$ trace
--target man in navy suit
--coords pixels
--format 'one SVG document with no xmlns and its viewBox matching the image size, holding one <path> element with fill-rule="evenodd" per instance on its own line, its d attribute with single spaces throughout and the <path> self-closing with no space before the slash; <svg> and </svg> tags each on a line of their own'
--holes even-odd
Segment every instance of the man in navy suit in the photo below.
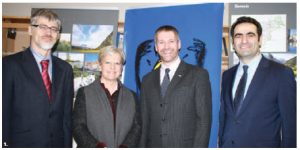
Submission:
<svg viewBox="0 0 300 150">
<path fill-rule="evenodd" d="M 219 143 L 219 147 L 296 147 L 296 83 L 294 75 L 291 69 L 283 65 L 267 59 L 260 53 L 260 49 L 262 41 L 262 28 L 259 22 L 252 18 L 248 17 L 241 17 L 231 26 L 231 34 L 233 43 L 233 47 L 240 60 L 239 64 L 224 72 L 222 79 L 221 106 L 220 111 Z"/>
<path fill-rule="evenodd" d="M 28 29 L 31 40 L 30 47 L 23 51 L 13 55 L 9 56 L 3 58 L 3 75 L 2 124 L 2 147 L 21 147 L 25 148 L 34 147 L 38 147 L 42 148 L 49 147 L 72 147 L 71 117 L 73 96 L 73 75 L 71 66 L 66 62 L 52 55 L 50 51 L 59 38 L 59 34 L 61 22 L 56 14 L 49 10 L 41 9 L 35 12 L 31 18 L 31 24 Z"/>
</svg>

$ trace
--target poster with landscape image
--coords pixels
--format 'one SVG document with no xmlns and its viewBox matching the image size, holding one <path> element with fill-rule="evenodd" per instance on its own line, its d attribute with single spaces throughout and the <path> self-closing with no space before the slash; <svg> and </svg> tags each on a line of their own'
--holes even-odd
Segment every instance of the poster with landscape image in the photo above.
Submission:
<svg viewBox="0 0 300 150">
<path fill-rule="evenodd" d="M 288 44 L 288 48 L 289 52 L 293 53 L 297 53 L 297 30 L 295 29 L 289 29 L 288 35 L 289 33 Z"/>
<path fill-rule="evenodd" d="M 56 49 L 57 51 L 70 52 L 71 50 L 71 41 L 70 43 L 71 39 L 71 34 L 67 33 L 61 33 L 59 41 Z"/>
<path fill-rule="evenodd" d="M 75 92 L 80 88 L 81 80 L 83 73 L 84 55 L 83 53 L 74 53 L 58 52 L 58 57 L 66 61 L 71 65 L 73 69 L 74 79 L 74 90 Z"/>
<path fill-rule="evenodd" d="M 72 36 L 71 43 L 72 51 L 77 52 L 97 52 L 102 48 L 113 44 L 112 35 L 113 37 L 113 25 L 89 25 L 77 24 L 73 24 L 72 32 Z"/>
<path fill-rule="evenodd" d="M 84 53 L 84 58 L 82 71 L 79 77 L 74 77 L 74 86 L 76 92 L 80 87 L 89 85 L 90 84 L 100 75 L 98 61 L 98 53 Z"/>
</svg>

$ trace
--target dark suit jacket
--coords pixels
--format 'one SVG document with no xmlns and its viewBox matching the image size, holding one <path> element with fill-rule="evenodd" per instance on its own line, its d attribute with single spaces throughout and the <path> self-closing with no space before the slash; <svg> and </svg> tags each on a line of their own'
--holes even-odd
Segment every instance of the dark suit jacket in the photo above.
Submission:
<svg viewBox="0 0 300 150">
<path fill-rule="evenodd" d="M 114 130 L 114 124 L 113 115 L 110 104 L 104 89 L 100 84 L 99 79 L 96 79 L 93 83 L 85 87 L 80 88 L 77 94 L 74 108 L 73 119 L 73 126 L 74 138 L 78 145 L 78 147 L 82 147 L 89 148 L 96 147 L 97 143 L 100 142 L 105 143 L 107 147 L 118 147 L 121 145 L 125 145 L 129 147 L 136 147 L 140 137 L 141 125 L 140 115 L 138 109 L 136 98 L 134 93 L 122 85 L 120 89 L 117 102 L 116 115 L 116 126 Z"/>
<path fill-rule="evenodd" d="M 222 82 L 221 103 L 219 137 L 219 146 L 222 147 L 296 147 L 296 82 L 292 70 L 282 65 L 262 57 L 254 76 L 250 84 L 239 114 L 235 114 L 233 110 L 232 88 L 236 72 L 238 66 L 235 66 L 227 71 L 224 72 Z"/>
<path fill-rule="evenodd" d="M 166 93 L 165 98 L 161 98 L 160 85 L 160 69 L 155 70 L 146 75 L 143 79 L 141 91 L 142 105 L 142 130 L 141 147 L 208 147 L 211 125 L 211 110 L 212 106 L 211 93 L 211 88 L 209 78 L 207 71 L 198 67 L 187 64 L 182 61 L 175 73 L 173 78 L 170 83 Z"/>
<path fill-rule="evenodd" d="M 42 77 L 32 53 L 29 48 L 22 52 L 9 56 L 3 58 L 3 79 L 2 124 L 2 146 L 15 147 L 72 147 L 71 122 L 71 118 L 73 95 L 73 75 L 71 66 L 66 62 L 52 55 L 53 70 L 52 79 L 52 104 L 49 103 L 46 89 L 43 82 Z"/>
</svg>

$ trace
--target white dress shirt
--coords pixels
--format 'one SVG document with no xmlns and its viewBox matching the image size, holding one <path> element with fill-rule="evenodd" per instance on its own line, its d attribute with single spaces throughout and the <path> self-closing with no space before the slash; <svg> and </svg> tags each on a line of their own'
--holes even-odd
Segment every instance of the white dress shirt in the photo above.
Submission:
<svg viewBox="0 0 300 150">
<path fill-rule="evenodd" d="M 49 74 L 50 79 L 52 82 L 52 62 L 51 51 L 50 54 L 46 56 L 46 57 L 38 53 L 30 47 L 30 49 L 35 59 L 39 69 L 40 73 L 42 73 L 42 67 L 40 62 L 43 60 L 49 60 L 48 72 Z"/>
<path fill-rule="evenodd" d="M 244 95 L 245 98 L 246 96 L 246 94 L 248 90 L 250 84 L 252 80 L 257 68 L 262 57 L 260 53 L 259 55 L 254 58 L 249 64 L 244 64 L 241 60 L 240 62 L 236 73 L 234 82 L 232 92 L 233 101 L 234 100 L 236 91 L 237 89 L 237 87 L 242 76 L 244 71 L 243 72 L 243 67 L 244 65 L 248 65 L 247 75 L 248 73 L 247 79 Z"/>
<path fill-rule="evenodd" d="M 169 65 L 171 66 L 166 66 L 166 65 L 162 63 L 161 65 L 160 72 L 160 83 L 161 85 L 165 74 L 165 69 L 168 68 L 170 69 L 169 75 L 170 79 L 170 83 L 172 79 L 181 61 L 179 57 L 179 55 L 176 60 L 171 64 Z"/>
</svg>

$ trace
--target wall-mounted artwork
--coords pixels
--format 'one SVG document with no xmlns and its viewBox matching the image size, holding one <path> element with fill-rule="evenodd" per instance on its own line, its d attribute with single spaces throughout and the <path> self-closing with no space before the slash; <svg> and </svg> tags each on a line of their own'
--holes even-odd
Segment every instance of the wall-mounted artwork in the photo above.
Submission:
<svg viewBox="0 0 300 150">
<path fill-rule="evenodd" d="M 297 30 L 295 29 L 289 29 L 288 35 L 289 33 L 288 42 L 288 48 L 289 52 L 296 53 L 297 53 Z"/>
<path fill-rule="evenodd" d="M 286 16 L 285 14 L 259 15 L 249 15 L 246 14 L 242 15 L 232 15 L 231 20 L 231 24 L 233 24 L 236 20 L 238 18 L 242 16 L 248 16 L 256 19 L 262 26 L 263 30 L 262 37 L 262 41 L 261 52 L 285 52 L 287 51 L 286 46 L 287 45 L 286 41 L 287 37 L 286 32 Z M 233 52 L 233 50 L 231 47 L 231 51 Z"/>
<path fill-rule="evenodd" d="M 90 72 L 93 71 L 99 71 L 98 56 L 98 54 L 96 53 L 85 53 L 84 58 L 84 71 Z"/>
<path fill-rule="evenodd" d="M 61 52 L 57 52 L 58 57 L 66 61 L 71 65 L 73 69 L 74 79 L 74 91 L 76 92 L 80 86 L 80 84 L 79 79 L 81 79 L 83 70 L 84 56 L 84 54 L 82 53 L 75 53 Z"/>
<path fill-rule="evenodd" d="M 97 52 L 102 48 L 113 44 L 113 38 L 112 40 L 113 32 L 113 25 L 89 25 L 77 24 L 73 24 L 72 35 L 71 45 L 72 47 L 72 51 L 81 52 Z"/>
<path fill-rule="evenodd" d="M 59 42 L 56 49 L 58 51 L 70 52 L 71 50 L 71 41 L 70 43 L 71 39 L 71 34 L 67 33 L 61 33 L 60 37 Z"/>
<path fill-rule="evenodd" d="M 58 57 L 66 61 L 72 66 L 73 70 L 76 69 L 80 69 L 82 70 L 84 58 L 84 54 L 80 53 L 70 53 L 62 52 L 58 52 Z"/>
<path fill-rule="evenodd" d="M 74 77 L 74 86 L 75 92 L 81 87 L 89 85 L 91 83 L 100 75 L 98 61 L 98 54 L 96 53 L 81 53 L 84 55 L 84 59 L 82 68 L 80 72 L 79 76 Z"/>
</svg>

